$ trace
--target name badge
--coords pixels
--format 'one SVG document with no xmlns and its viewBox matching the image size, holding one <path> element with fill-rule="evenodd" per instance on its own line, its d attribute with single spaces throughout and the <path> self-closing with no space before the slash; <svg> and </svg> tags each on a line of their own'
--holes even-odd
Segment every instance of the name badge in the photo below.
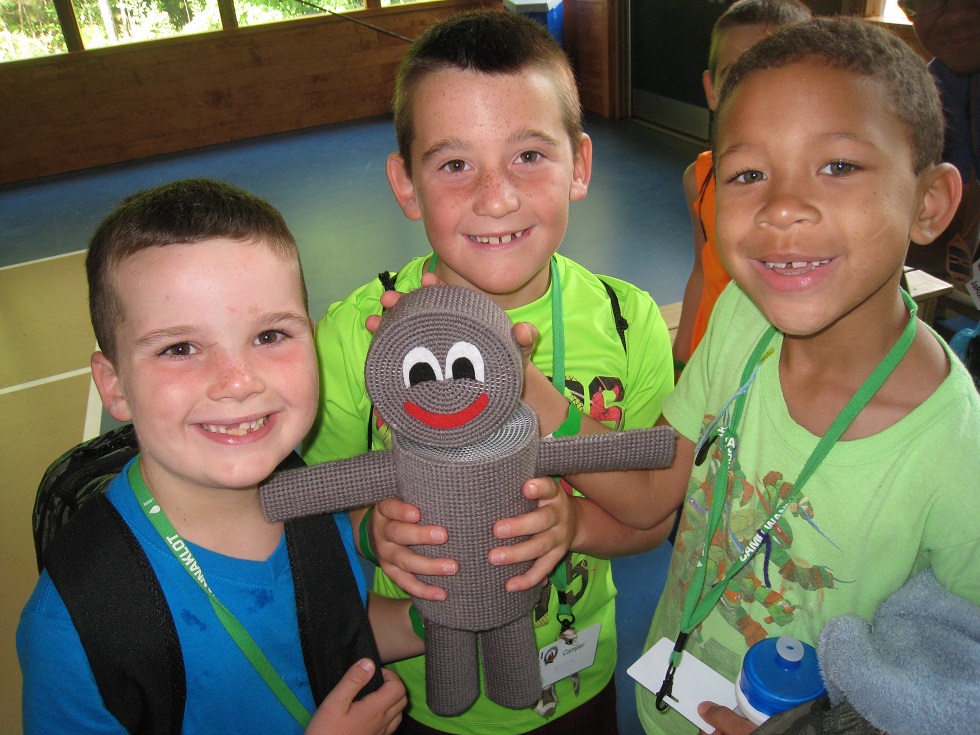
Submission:
<svg viewBox="0 0 980 735">
<path fill-rule="evenodd" d="M 601 625 L 597 624 L 580 631 L 569 630 L 562 634 L 558 640 L 541 648 L 539 652 L 539 663 L 543 688 L 593 665 L 595 659 Z"/>
<path fill-rule="evenodd" d="M 665 700 L 675 710 L 704 732 L 714 732 L 715 728 L 704 721 L 696 709 L 701 702 L 709 700 L 734 710 L 737 705 L 734 684 L 685 650 L 674 676 L 672 692 Z M 667 638 L 662 638 L 637 661 L 626 670 L 628 674 L 651 692 L 656 693 L 661 686 L 675 642 Z"/>
</svg>

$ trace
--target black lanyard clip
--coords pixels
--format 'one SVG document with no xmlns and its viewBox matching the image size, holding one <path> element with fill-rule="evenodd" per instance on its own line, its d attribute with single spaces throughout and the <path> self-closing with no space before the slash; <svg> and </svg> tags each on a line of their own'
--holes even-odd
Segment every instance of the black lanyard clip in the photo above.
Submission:
<svg viewBox="0 0 980 735">
<path fill-rule="evenodd" d="M 665 712 L 670 706 L 665 700 L 669 697 L 673 700 L 672 691 L 674 675 L 680 662 L 680 658 L 687 640 L 688 634 L 682 631 L 675 641 L 673 652 L 669 661 L 668 668 L 664 679 L 655 701 L 656 709 L 661 712 Z"/>
<path fill-rule="evenodd" d="M 661 712 L 667 711 L 670 706 L 665 700 L 668 696 L 672 698 L 672 691 L 674 672 L 677 670 L 675 666 L 669 664 L 668 669 L 660 689 L 656 696 L 655 705 L 657 710 Z"/>
</svg>

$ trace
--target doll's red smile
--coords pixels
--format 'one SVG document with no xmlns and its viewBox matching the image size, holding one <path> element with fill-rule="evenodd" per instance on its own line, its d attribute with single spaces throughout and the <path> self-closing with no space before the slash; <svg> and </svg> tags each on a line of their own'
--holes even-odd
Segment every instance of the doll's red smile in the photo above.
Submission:
<svg viewBox="0 0 980 735">
<path fill-rule="evenodd" d="M 404 402 L 405 411 L 415 419 L 430 427 L 440 429 L 452 429 L 461 427 L 473 420 L 485 409 L 489 402 L 489 396 L 485 393 L 481 393 L 469 406 L 457 412 L 451 413 L 441 413 L 431 412 L 409 401 Z"/>
</svg>

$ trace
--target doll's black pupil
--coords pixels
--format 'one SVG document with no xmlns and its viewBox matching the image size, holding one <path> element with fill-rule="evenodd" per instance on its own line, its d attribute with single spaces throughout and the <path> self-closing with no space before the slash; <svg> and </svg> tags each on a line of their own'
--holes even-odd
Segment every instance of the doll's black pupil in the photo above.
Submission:
<svg viewBox="0 0 980 735">
<path fill-rule="evenodd" d="M 436 380 L 435 372 L 431 365 L 424 362 L 420 362 L 413 365 L 409 371 L 409 384 L 413 386 L 423 382 Z"/>
<path fill-rule="evenodd" d="M 470 379 L 475 380 L 476 376 L 475 369 L 472 362 L 467 358 L 458 358 L 453 362 L 452 369 L 452 375 L 454 379 Z"/>
</svg>

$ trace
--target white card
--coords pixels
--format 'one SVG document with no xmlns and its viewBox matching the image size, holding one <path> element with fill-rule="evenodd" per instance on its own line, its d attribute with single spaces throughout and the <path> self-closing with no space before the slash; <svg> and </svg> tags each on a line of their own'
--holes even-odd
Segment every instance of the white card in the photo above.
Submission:
<svg viewBox="0 0 980 735">
<path fill-rule="evenodd" d="M 601 625 L 597 624 L 578 632 L 574 642 L 560 639 L 539 649 L 539 664 L 542 680 L 542 685 L 546 687 L 592 665 L 595 659 Z"/>
<path fill-rule="evenodd" d="M 978 309 L 980 309 L 980 258 L 972 264 L 972 278 L 967 284 L 967 288 L 966 289 L 972 300 L 974 305 Z"/>
<path fill-rule="evenodd" d="M 672 695 L 665 700 L 671 707 L 705 732 L 712 732 L 716 729 L 704 721 L 697 712 L 697 706 L 704 701 L 711 701 L 735 710 L 736 704 L 734 684 L 686 651 L 682 653 L 681 662 L 674 674 Z M 662 638 L 627 670 L 628 674 L 653 693 L 659 692 L 667 671 L 670 655 L 674 647 L 674 641 Z"/>
</svg>

